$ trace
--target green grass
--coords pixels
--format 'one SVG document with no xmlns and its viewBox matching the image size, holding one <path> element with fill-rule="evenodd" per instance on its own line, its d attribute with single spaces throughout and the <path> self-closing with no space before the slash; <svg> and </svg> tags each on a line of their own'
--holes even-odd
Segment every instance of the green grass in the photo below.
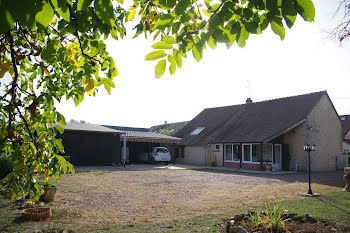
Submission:
<svg viewBox="0 0 350 233">
<path fill-rule="evenodd" d="M 52 229 L 72 230 L 75 232 L 158 232 L 218 232 L 219 224 L 225 219 L 236 214 L 245 212 L 250 208 L 237 208 L 221 214 L 213 215 L 205 215 L 200 217 L 196 217 L 185 220 L 162 223 L 150 223 L 131 225 L 105 225 L 97 224 L 94 226 L 77 226 L 74 223 L 70 225 L 57 224 L 53 224 L 49 222 L 25 222 L 16 220 L 19 215 L 19 211 L 14 208 L 10 201 L 3 199 L 0 195 L 0 232 L 32 232 L 39 229 L 43 230 Z M 287 209 L 289 213 L 308 214 L 319 218 L 326 219 L 346 228 L 349 224 L 350 218 L 350 192 L 335 191 L 319 197 L 307 198 L 303 198 L 295 200 L 280 202 L 281 209 Z"/>
</svg>

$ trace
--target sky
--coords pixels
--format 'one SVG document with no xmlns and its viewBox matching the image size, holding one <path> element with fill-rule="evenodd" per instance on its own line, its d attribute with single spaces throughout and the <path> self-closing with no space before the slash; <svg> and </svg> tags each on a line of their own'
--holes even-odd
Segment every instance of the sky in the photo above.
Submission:
<svg viewBox="0 0 350 233">
<path fill-rule="evenodd" d="M 191 120 L 205 108 L 241 104 L 245 103 L 246 97 L 251 97 L 254 102 L 326 90 L 339 114 L 350 114 L 350 40 L 342 45 L 329 38 L 329 34 L 325 32 L 333 27 L 339 19 L 333 17 L 337 6 L 337 1 L 321 0 L 314 0 L 316 11 L 316 18 L 314 23 L 304 22 L 300 16 L 291 30 L 286 29 L 286 37 L 283 41 L 269 29 L 265 31 L 263 35 L 252 35 L 248 40 L 245 48 L 239 48 L 236 44 L 229 49 L 223 44 L 218 46 L 216 50 L 206 49 L 201 62 L 197 63 L 193 58 L 191 52 L 183 62 L 182 69 L 177 69 L 175 75 L 170 75 L 167 68 L 164 76 L 160 79 L 155 79 L 154 70 L 156 62 L 144 61 L 144 56 L 154 50 L 150 47 L 155 41 L 147 40 L 141 35 L 136 39 L 130 39 L 134 34 L 132 30 L 127 31 L 129 38 L 122 40 L 107 40 L 107 48 L 117 65 L 119 74 L 114 80 L 116 86 L 110 95 L 101 87 L 95 97 L 90 97 L 86 95 L 84 101 L 76 108 L 72 101 L 63 101 L 56 107 L 67 119 L 84 120 L 90 123 L 134 127 L 148 127 L 159 124 Z"/>
</svg>

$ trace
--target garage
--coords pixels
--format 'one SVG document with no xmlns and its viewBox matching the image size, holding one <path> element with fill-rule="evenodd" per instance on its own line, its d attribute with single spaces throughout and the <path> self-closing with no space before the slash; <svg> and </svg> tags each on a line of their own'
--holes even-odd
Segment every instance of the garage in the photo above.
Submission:
<svg viewBox="0 0 350 233">
<path fill-rule="evenodd" d="M 65 156 L 75 165 L 114 165 L 120 163 L 120 148 L 121 144 L 120 141 L 122 132 L 117 130 L 112 129 L 98 125 L 85 123 L 68 122 L 64 129 L 64 133 L 58 137 L 62 139 L 65 150 Z"/>
</svg>

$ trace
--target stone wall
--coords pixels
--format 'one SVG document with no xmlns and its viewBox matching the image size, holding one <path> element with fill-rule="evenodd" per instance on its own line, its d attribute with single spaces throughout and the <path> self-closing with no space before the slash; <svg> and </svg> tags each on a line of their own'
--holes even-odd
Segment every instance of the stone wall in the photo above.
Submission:
<svg viewBox="0 0 350 233">
<path fill-rule="evenodd" d="M 315 144 L 317 148 L 315 152 L 311 152 L 311 167 L 312 171 L 336 171 L 336 157 L 342 154 L 342 129 L 340 121 L 337 114 L 332 105 L 332 104 L 327 95 L 324 95 L 317 104 L 311 112 L 307 118 L 307 120 L 305 123 L 305 142 L 311 145 Z M 305 167 L 305 161 L 304 164 L 299 164 Z M 306 152 L 304 152 L 304 157 L 306 157 Z"/>
<path fill-rule="evenodd" d="M 206 165 L 206 152 L 205 147 L 199 146 L 185 146 L 184 151 L 184 158 L 176 158 L 175 162 L 177 163 L 184 164 L 188 164 L 204 166 Z"/>
</svg>

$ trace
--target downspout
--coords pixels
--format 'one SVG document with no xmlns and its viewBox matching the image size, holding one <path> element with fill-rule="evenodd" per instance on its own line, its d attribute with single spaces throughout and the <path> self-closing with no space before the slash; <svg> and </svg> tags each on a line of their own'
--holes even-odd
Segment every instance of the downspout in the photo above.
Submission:
<svg viewBox="0 0 350 233">
<path fill-rule="evenodd" d="M 203 165 L 207 166 L 207 148 L 210 144 L 209 142 L 207 145 L 203 147 L 204 151 L 205 164 Z"/>
<path fill-rule="evenodd" d="M 123 165 L 125 169 L 126 159 L 127 156 L 126 155 L 126 143 L 127 139 L 126 134 L 123 138 Z"/>
</svg>

